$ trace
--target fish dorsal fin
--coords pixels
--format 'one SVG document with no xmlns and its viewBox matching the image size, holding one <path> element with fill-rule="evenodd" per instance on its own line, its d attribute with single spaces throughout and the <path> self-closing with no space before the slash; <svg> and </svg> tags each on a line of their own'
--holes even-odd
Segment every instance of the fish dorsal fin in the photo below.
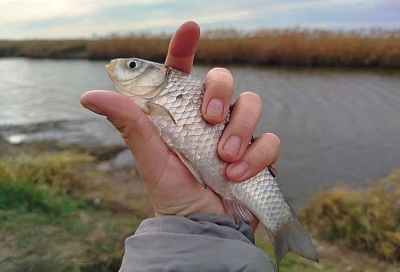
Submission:
<svg viewBox="0 0 400 272">
<path fill-rule="evenodd" d="M 177 124 L 174 118 L 167 108 L 166 110 L 166 108 L 164 106 L 148 101 L 145 103 L 149 110 L 148 114 L 152 116 L 166 116 L 170 118 L 174 123 L 175 125 Z"/>
<path fill-rule="evenodd" d="M 208 189 L 208 187 L 204 181 L 203 180 L 200 174 L 190 161 L 181 153 L 175 149 L 172 149 L 171 147 L 171 149 L 177 156 L 186 167 L 196 180 L 201 185 L 206 189 Z"/>
</svg>

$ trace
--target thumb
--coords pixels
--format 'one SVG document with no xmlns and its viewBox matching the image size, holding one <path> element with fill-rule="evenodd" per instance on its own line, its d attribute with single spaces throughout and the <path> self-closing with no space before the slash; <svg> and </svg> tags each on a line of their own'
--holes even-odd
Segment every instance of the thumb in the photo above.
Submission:
<svg viewBox="0 0 400 272">
<path fill-rule="evenodd" d="M 81 104 L 86 108 L 98 114 L 106 116 L 109 121 L 118 129 L 129 148 L 132 152 L 135 158 L 138 167 L 146 183 L 156 183 L 162 174 L 166 166 L 169 150 L 162 140 L 152 123 L 143 111 L 128 97 L 124 95 L 110 91 L 100 91 L 99 90 L 86 92 L 81 98 Z"/>
</svg>

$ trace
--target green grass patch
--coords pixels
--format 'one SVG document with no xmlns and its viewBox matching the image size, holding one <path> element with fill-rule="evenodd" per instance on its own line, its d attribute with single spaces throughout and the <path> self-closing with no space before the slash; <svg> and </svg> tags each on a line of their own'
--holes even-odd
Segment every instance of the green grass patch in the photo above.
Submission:
<svg viewBox="0 0 400 272">
<path fill-rule="evenodd" d="M 22 213 L 27 213 L 32 212 L 46 214 L 49 216 L 57 216 L 68 213 L 76 207 L 76 203 L 73 202 L 61 197 L 51 197 L 45 190 L 41 189 L 34 185 L 24 182 L 10 182 L 0 181 L 0 212 L 4 211 L 7 215 L 7 211 L 11 211 L 15 210 Z"/>
<path fill-rule="evenodd" d="M 312 232 L 319 238 L 352 249 L 370 253 L 378 257 L 389 261 L 396 262 L 400 261 L 400 176 L 400 170 L 394 172 L 388 177 L 381 181 L 377 185 L 365 190 L 354 190 L 344 187 L 337 187 L 320 193 L 316 195 L 308 206 L 302 211 L 301 216 Z"/>
<path fill-rule="evenodd" d="M 325 265 L 308 260 L 301 257 L 296 256 L 290 253 L 288 253 L 283 259 L 280 265 L 279 270 L 281 272 L 294 272 L 292 271 L 301 272 L 311 272 L 309 271 L 318 272 L 332 272 L 337 271 L 332 268 Z M 273 248 L 269 245 L 265 243 L 257 243 L 257 246 L 273 258 L 274 254 Z"/>
<path fill-rule="evenodd" d="M 10 272 L 21 271 L 117 271 L 123 254 L 123 244 L 124 238 L 133 233 L 140 221 L 133 216 L 117 215 L 105 208 L 99 209 L 86 204 L 83 200 L 62 196 L 46 194 L 46 190 L 35 185 L 22 183 L 10 183 L 0 182 L 0 237 L 3 249 L 0 249 L 0 271 Z M 8 257 L 3 259 L 4 255 Z"/>
<path fill-rule="evenodd" d="M 0 158 L 0 180 L 12 182 L 25 182 L 33 184 L 45 185 L 53 189 L 53 191 L 67 193 L 71 190 L 76 189 L 80 189 L 83 185 L 80 179 L 80 168 L 95 161 L 94 157 L 84 153 L 69 151 L 61 151 L 63 152 L 51 153 L 46 153 L 35 156 L 22 154 L 16 156 Z"/>
<path fill-rule="evenodd" d="M 99 205 L 95 205 L 85 195 L 85 190 L 80 190 L 90 181 L 95 182 L 84 175 L 84 167 L 89 167 L 94 160 L 91 156 L 79 152 L 63 151 L 65 152 L 43 154 L 38 156 L 18 155 L 12 158 L 0 158 L 0 239 L 1 243 L 0 252 L 0 271 L 5 272 L 30 271 L 74 271 L 78 272 L 105 271 L 118 271 L 124 248 L 124 239 L 135 231 L 140 221 L 134 214 L 127 216 L 127 214 L 115 212 L 115 206 L 104 201 Z"/>
</svg>

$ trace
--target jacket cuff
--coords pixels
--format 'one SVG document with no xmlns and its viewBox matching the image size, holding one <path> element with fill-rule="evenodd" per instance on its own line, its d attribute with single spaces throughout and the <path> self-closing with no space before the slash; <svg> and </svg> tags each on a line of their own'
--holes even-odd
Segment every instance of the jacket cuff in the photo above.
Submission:
<svg viewBox="0 0 400 272">
<path fill-rule="evenodd" d="M 211 237 L 215 237 L 225 239 L 232 239 L 254 244 L 255 242 L 253 231 L 251 226 L 244 222 L 228 216 L 212 214 L 197 214 L 186 217 L 178 216 L 164 216 L 146 219 L 142 222 L 136 231 L 136 234 L 147 233 L 155 233 L 159 232 L 170 233 L 183 233 L 208 236 Z"/>
</svg>

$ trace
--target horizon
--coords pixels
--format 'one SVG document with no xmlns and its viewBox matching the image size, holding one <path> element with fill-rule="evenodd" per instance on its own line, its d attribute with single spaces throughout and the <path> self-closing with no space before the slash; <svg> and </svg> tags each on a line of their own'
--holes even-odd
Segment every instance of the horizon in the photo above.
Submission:
<svg viewBox="0 0 400 272">
<path fill-rule="evenodd" d="M 400 30 L 400 0 L 379 1 L 375 0 L 331 0 L 308 0 L 299 2 L 294 0 L 274 1 L 251 0 L 246 2 L 237 0 L 231 1 L 229 5 L 207 1 L 189 3 L 184 1 L 172 0 L 122 0 L 112 3 L 106 0 L 63 0 L 59 1 L 43 0 L 3 0 L 0 4 L 0 40 L 90 39 L 96 37 L 102 37 L 113 34 L 145 33 L 154 34 L 171 34 L 183 21 L 194 20 L 199 24 L 203 31 L 232 28 L 241 31 L 248 31 L 260 29 L 279 29 L 288 28 L 315 29 L 333 31 L 349 31 L 376 28 L 387 30 Z"/>
</svg>

